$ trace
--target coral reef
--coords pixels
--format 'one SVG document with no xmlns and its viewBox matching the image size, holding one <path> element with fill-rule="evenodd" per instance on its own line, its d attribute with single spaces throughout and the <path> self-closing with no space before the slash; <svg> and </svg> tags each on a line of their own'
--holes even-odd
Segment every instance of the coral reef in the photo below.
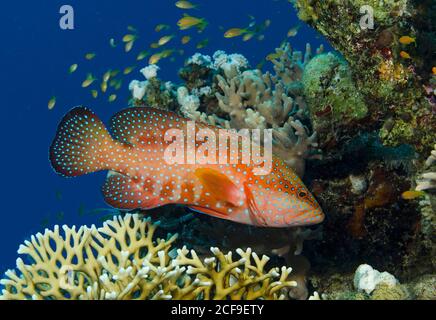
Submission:
<svg viewBox="0 0 436 320">
<path fill-rule="evenodd" d="M 369 116 L 359 130 L 367 130 L 381 127 L 380 136 L 385 145 L 396 146 L 405 143 L 412 145 L 418 153 L 427 151 L 436 135 L 433 129 L 436 124 L 434 106 L 424 88 L 431 87 L 431 68 L 434 64 L 434 57 L 430 52 L 435 52 L 435 32 L 431 25 L 434 9 L 430 1 L 416 2 L 404 0 L 393 1 L 362 1 L 358 0 L 342 1 L 322 1 L 296 0 L 294 3 L 300 18 L 310 24 L 328 39 L 334 48 L 338 50 L 349 64 L 352 71 L 351 75 L 355 86 L 367 107 Z M 372 14 L 374 23 L 372 27 L 360 26 L 365 14 Z M 398 40 L 405 35 L 415 38 L 417 46 L 403 44 Z M 406 50 L 411 55 L 411 59 L 404 59 L 399 53 Z M 324 145 L 321 139 L 319 145 Z"/>
<path fill-rule="evenodd" d="M 294 237 L 300 233 L 292 231 L 275 232 L 241 227 L 232 224 L 211 222 L 206 218 L 181 213 L 177 208 L 169 213 L 159 210 L 155 217 L 169 216 L 167 225 L 172 231 L 181 233 L 181 245 L 190 244 L 200 253 L 204 247 L 215 246 L 231 249 L 252 247 L 257 251 L 283 259 L 294 268 L 294 275 L 300 274 L 298 292 L 289 293 L 293 298 L 304 299 L 309 295 L 305 285 L 316 275 L 334 271 L 346 273 L 357 267 L 363 255 L 370 263 L 410 280 L 433 269 L 433 244 L 429 236 L 423 236 L 429 223 L 421 224 L 422 216 L 433 217 L 434 210 L 428 197 L 421 201 L 405 201 L 401 196 L 402 192 L 410 190 L 422 156 L 434 131 L 428 129 L 433 121 L 428 108 L 429 96 L 421 97 L 422 87 L 417 87 L 415 75 L 394 57 L 378 59 L 372 77 L 360 73 L 369 70 L 361 52 L 344 53 L 344 58 L 336 53 L 324 53 L 321 46 L 313 57 L 309 44 L 304 53 L 292 50 L 290 44 L 283 44 L 271 57 L 273 73 L 251 68 L 243 56 L 219 51 L 212 56 L 197 53 L 186 62 L 179 75 L 184 82 L 180 85 L 168 84 L 159 91 L 150 91 L 141 99 L 133 100 L 133 104 L 145 106 L 151 101 L 163 100 L 159 95 L 171 97 L 172 106 L 162 105 L 195 120 L 231 129 L 273 129 L 273 151 L 303 176 L 312 193 L 316 196 L 327 216 L 322 228 L 322 236 Z M 357 46 L 371 55 L 384 55 L 380 42 L 371 47 Z M 318 239 L 306 243 L 304 257 L 294 253 L 306 239 Z M 424 105 L 411 111 L 411 103 Z M 387 31 L 382 34 L 388 38 L 394 35 Z M 313 264 L 309 273 L 308 259 Z M 147 80 L 162 83 L 158 78 Z M 268 239 L 268 245 L 258 239 Z M 347 261 L 338 266 L 335 261 Z M 424 124 L 414 120 L 431 121 Z M 321 234 L 312 232 L 307 228 L 307 234 Z M 343 243 L 343 248 L 338 248 L 337 243 Z M 323 4 L 313 3 L 314 8 Z M 405 116 L 398 117 L 397 111 Z"/>
<path fill-rule="evenodd" d="M 250 249 L 236 249 L 238 258 L 234 259 L 231 251 L 225 254 L 217 248 L 211 248 L 212 256 L 201 259 L 194 250 L 189 250 L 185 247 L 176 250 L 171 247 L 178 235 L 169 236 L 165 239 L 155 239 L 154 235 L 158 224 L 137 215 L 128 214 L 123 217 L 117 216 L 113 219 L 105 222 L 101 228 L 91 227 L 71 228 L 63 226 L 64 235 L 61 234 L 59 226 L 33 236 L 20 247 L 19 252 L 30 262 L 26 263 L 21 257 L 17 259 L 17 271 L 9 270 L 1 283 L 5 288 L 0 299 L 50 299 L 115 300 L 132 299 L 287 299 L 289 289 L 297 286 L 296 282 L 288 279 L 292 268 L 283 267 L 264 270 L 270 258 L 264 255 L 260 257 Z"/>
<path fill-rule="evenodd" d="M 161 220 L 160 229 L 145 221 L 144 242 L 138 240 L 138 246 L 147 247 L 151 253 L 143 255 L 130 246 L 122 252 L 113 246 L 112 241 L 123 241 L 114 232 L 113 225 L 125 221 L 118 218 L 105 224 L 104 230 L 84 227 L 78 230 L 66 228 L 64 239 L 57 230 L 39 235 L 19 250 L 36 260 L 28 266 L 20 259 L 16 262 L 21 275 L 10 270 L 3 282 L 7 289 L 3 297 L 50 298 L 154 298 L 158 299 L 181 298 L 223 299 L 282 298 L 307 299 L 312 291 L 311 299 L 435 299 L 435 255 L 434 230 L 435 223 L 436 149 L 424 160 L 436 140 L 436 77 L 429 72 L 434 65 L 435 33 L 429 22 L 435 11 L 429 1 L 390 0 L 382 1 L 326 1 L 294 0 L 299 16 L 326 37 L 337 51 L 324 53 L 321 46 L 313 54 L 309 44 L 304 52 L 295 51 L 286 42 L 269 57 L 273 71 L 267 72 L 251 68 L 248 60 L 240 54 L 218 51 L 211 56 L 198 53 L 189 58 L 179 72 L 182 84 L 160 81 L 157 65 L 146 66 L 141 72 L 145 79 L 130 84 L 132 106 L 151 106 L 175 111 L 190 119 L 230 129 L 271 129 L 273 134 L 273 150 L 303 178 L 327 215 L 321 229 L 257 229 L 190 213 L 176 206 L 145 212 L 151 217 Z M 46 249 L 37 241 L 46 241 L 46 236 L 70 250 L 68 238 L 84 248 L 92 247 L 107 252 L 99 259 L 90 252 L 79 258 L 59 256 L 61 264 L 75 260 L 71 281 L 80 287 L 77 291 L 64 291 L 57 286 L 49 287 L 47 277 L 53 277 L 52 269 L 36 269 L 46 261 L 32 256 L 33 247 L 42 252 Z M 371 30 L 360 25 L 363 6 L 372 8 L 375 23 Z M 259 258 L 258 254 L 267 254 L 275 266 L 285 264 L 294 268 L 292 273 L 287 269 L 264 271 L 267 258 Z M 364 262 L 397 276 L 389 281 L 379 281 L 382 274 L 368 265 L 355 269 Z M 155 242 L 148 242 L 153 231 L 165 237 L 168 231 L 180 235 Z M 403 199 L 402 192 L 415 189 L 420 196 L 415 199 Z M 414 39 L 414 45 L 401 44 L 400 37 L 406 35 Z M 215 248 L 237 251 L 238 259 Z M 56 275 L 60 272 L 57 264 L 49 261 Z M 402 58 L 401 51 L 407 51 L 411 59 Z M 116 263 L 110 261 L 108 253 L 117 256 Z M 175 244 L 182 249 L 170 250 Z"/>
</svg>

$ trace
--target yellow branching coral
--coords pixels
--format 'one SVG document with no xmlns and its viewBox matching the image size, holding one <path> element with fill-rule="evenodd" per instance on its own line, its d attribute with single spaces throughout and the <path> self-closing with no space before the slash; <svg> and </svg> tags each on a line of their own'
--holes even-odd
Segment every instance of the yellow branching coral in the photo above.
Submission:
<svg viewBox="0 0 436 320">
<path fill-rule="evenodd" d="M 231 251 L 225 254 L 217 248 L 211 248 L 214 257 L 204 259 L 204 262 L 199 258 L 193 249 L 188 256 L 189 251 L 185 247 L 178 250 L 178 256 L 174 261 L 174 265 L 187 266 L 187 273 L 193 275 L 203 283 L 208 285 L 200 287 L 197 291 L 201 292 L 204 299 L 210 299 L 219 300 L 223 299 L 242 300 L 252 300 L 261 298 L 266 299 L 284 299 L 285 295 L 286 289 L 297 286 L 296 281 L 287 281 L 288 277 L 292 270 L 291 268 L 282 267 L 281 271 L 277 268 L 273 268 L 269 272 L 265 272 L 264 268 L 269 259 L 266 255 L 261 258 L 249 248 L 245 251 L 241 249 L 236 249 L 239 259 L 233 260 Z"/>
<path fill-rule="evenodd" d="M 201 260 L 192 249 L 189 255 L 186 248 L 178 249 L 176 256 L 171 248 L 178 235 L 174 235 L 165 239 L 154 239 L 154 234 L 158 224 L 137 215 L 128 214 L 123 217 L 117 216 L 112 220 L 105 222 L 101 228 L 91 227 L 71 228 L 64 226 L 62 236 L 59 226 L 33 236 L 19 248 L 18 253 L 26 256 L 27 265 L 22 258 L 17 259 L 17 270 L 6 271 L 6 278 L 0 282 L 5 287 L 0 298 L 16 300 L 27 299 L 73 299 L 90 300 L 113 299 L 178 299 L 282 299 L 287 297 L 286 293 L 289 288 L 296 286 L 295 282 L 287 280 L 292 269 L 283 267 L 280 274 L 278 267 L 266 273 L 264 269 L 269 258 L 264 255 L 261 259 L 249 249 L 237 251 L 241 258 L 233 262 L 231 251 L 225 255 L 216 248 L 211 249 L 214 257 Z"/>
</svg>

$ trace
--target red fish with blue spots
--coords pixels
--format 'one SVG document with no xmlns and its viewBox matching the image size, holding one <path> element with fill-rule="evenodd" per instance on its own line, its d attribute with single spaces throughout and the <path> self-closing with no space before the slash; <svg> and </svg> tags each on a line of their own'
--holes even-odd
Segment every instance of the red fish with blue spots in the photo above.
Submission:
<svg viewBox="0 0 436 320">
<path fill-rule="evenodd" d="M 122 210 L 149 209 L 171 204 L 181 204 L 203 213 L 245 224 L 268 227 L 284 227 L 308 225 L 322 222 L 324 218 L 323 212 L 316 201 L 293 170 L 277 157 L 272 156 L 272 171 L 266 175 L 255 175 L 253 164 L 245 164 L 240 161 L 235 164 L 182 164 L 178 163 L 170 164 L 165 159 L 165 153 L 172 142 L 165 139 L 165 132 L 170 129 L 187 130 L 189 119 L 182 118 L 174 113 L 147 107 L 125 109 L 112 118 L 110 127 L 111 135 L 99 118 L 89 108 L 77 107 L 69 112 L 60 123 L 55 137 L 50 149 L 50 160 L 54 169 L 58 174 L 68 177 L 74 177 L 108 169 L 109 173 L 102 189 L 105 200 L 109 205 Z M 205 129 L 212 130 L 218 136 L 218 128 L 196 122 L 196 130 Z M 198 141 L 195 147 L 197 151 L 202 146 Z"/>
</svg>

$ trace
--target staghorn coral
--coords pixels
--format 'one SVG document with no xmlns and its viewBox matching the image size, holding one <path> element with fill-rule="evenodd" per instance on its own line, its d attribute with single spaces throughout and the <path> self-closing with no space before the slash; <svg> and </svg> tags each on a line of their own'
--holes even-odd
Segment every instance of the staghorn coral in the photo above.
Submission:
<svg viewBox="0 0 436 320">
<path fill-rule="evenodd" d="M 266 255 L 259 257 L 249 248 L 245 251 L 241 249 L 236 250 L 239 257 L 237 260 L 233 260 L 231 251 L 225 254 L 215 247 L 211 248 L 214 257 L 201 260 L 193 249 L 188 256 L 189 251 L 185 247 L 178 250 L 178 256 L 175 260 L 174 264 L 180 266 L 188 266 L 187 273 L 194 276 L 203 283 L 207 283 L 210 285 L 202 287 L 202 298 L 218 300 L 222 299 L 241 300 L 253 300 L 261 298 L 269 299 L 274 298 L 285 299 L 282 289 L 287 289 L 298 286 L 296 282 L 287 279 L 292 270 L 291 268 L 282 267 L 279 274 L 278 269 L 272 269 L 268 272 L 264 271 L 265 266 L 269 259 Z M 270 280 L 276 278 L 274 282 Z"/>
<path fill-rule="evenodd" d="M 127 214 L 123 217 L 117 216 L 112 220 L 106 221 L 101 228 L 92 227 L 70 228 L 63 226 L 64 236 L 57 225 L 53 231 L 49 230 L 31 237 L 31 241 L 27 241 L 19 248 L 19 253 L 24 255 L 31 261 L 26 264 L 21 258 L 17 258 L 17 270 L 6 271 L 6 278 L 0 281 L 4 288 L 1 299 L 31 299 L 35 300 L 46 299 L 118 300 L 129 299 L 286 299 L 286 291 L 298 284 L 288 279 L 292 268 L 271 268 L 268 272 L 264 269 L 269 259 L 266 255 L 261 257 L 250 250 L 237 249 L 238 258 L 234 260 L 230 251 L 226 255 L 217 248 L 211 248 L 213 256 L 201 260 L 194 250 L 189 251 L 185 246 L 175 254 L 171 247 L 178 235 L 168 236 L 166 240 L 153 238 L 158 224 L 147 219 L 143 219 L 138 215 Z"/>
<path fill-rule="evenodd" d="M 288 293 L 289 297 L 293 299 L 304 300 L 308 297 L 307 284 L 307 278 L 311 264 L 304 256 L 303 244 L 308 240 L 321 240 L 321 228 L 313 230 L 308 228 L 284 228 L 280 229 L 258 228 L 222 220 L 218 220 L 206 215 L 198 215 L 191 212 L 186 214 L 180 207 L 173 206 L 165 210 L 157 209 L 146 212 L 154 219 L 161 220 L 160 231 L 165 233 L 177 231 L 179 235 L 177 245 L 186 245 L 194 249 L 199 256 L 206 257 L 210 254 L 209 247 L 219 246 L 223 251 L 238 248 L 245 250 L 250 248 L 259 255 L 264 254 L 270 256 L 274 264 L 284 264 L 293 268 L 289 279 L 298 283 L 297 287 L 291 288 Z"/>
</svg>

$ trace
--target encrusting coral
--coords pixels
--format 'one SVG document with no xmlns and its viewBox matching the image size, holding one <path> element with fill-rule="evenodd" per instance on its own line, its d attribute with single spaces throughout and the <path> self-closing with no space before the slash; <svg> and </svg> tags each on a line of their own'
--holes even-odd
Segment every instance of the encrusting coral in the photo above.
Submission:
<svg viewBox="0 0 436 320">
<path fill-rule="evenodd" d="M 17 270 L 6 271 L 6 278 L 0 282 L 4 287 L 1 299 L 31 299 L 35 300 L 48 299 L 114 300 L 131 299 L 178 299 L 285 299 L 290 288 L 294 288 L 298 284 L 288 279 L 292 268 L 282 267 L 281 269 L 274 267 L 266 272 L 265 267 L 269 260 L 267 256 L 260 257 L 250 249 L 244 250 L 240 249 L 236 250 L 238 257 L 234 258 L 231 251 L 225 254 L 217 248 L 211 248 L 212 256 L 201 259 L 194 250 L 189 250 L 185 247 L 177 250 L 171 248 L 178 235 L 169 236 L 165 239 L 155 239 L 154 235 L 158 224 L 137 215 L 128 214 L 123 217 L 117 215 L 111 220 L 105 222 L 101 228 L 83 226 L 79 229 L 63 226 L 64 235 L 61 234 L 59 226 L 36 235 L 19 248 L 19 254 L 25 255 L 27 262 L 20 258 L 17 259 Z"/>
</svg>

